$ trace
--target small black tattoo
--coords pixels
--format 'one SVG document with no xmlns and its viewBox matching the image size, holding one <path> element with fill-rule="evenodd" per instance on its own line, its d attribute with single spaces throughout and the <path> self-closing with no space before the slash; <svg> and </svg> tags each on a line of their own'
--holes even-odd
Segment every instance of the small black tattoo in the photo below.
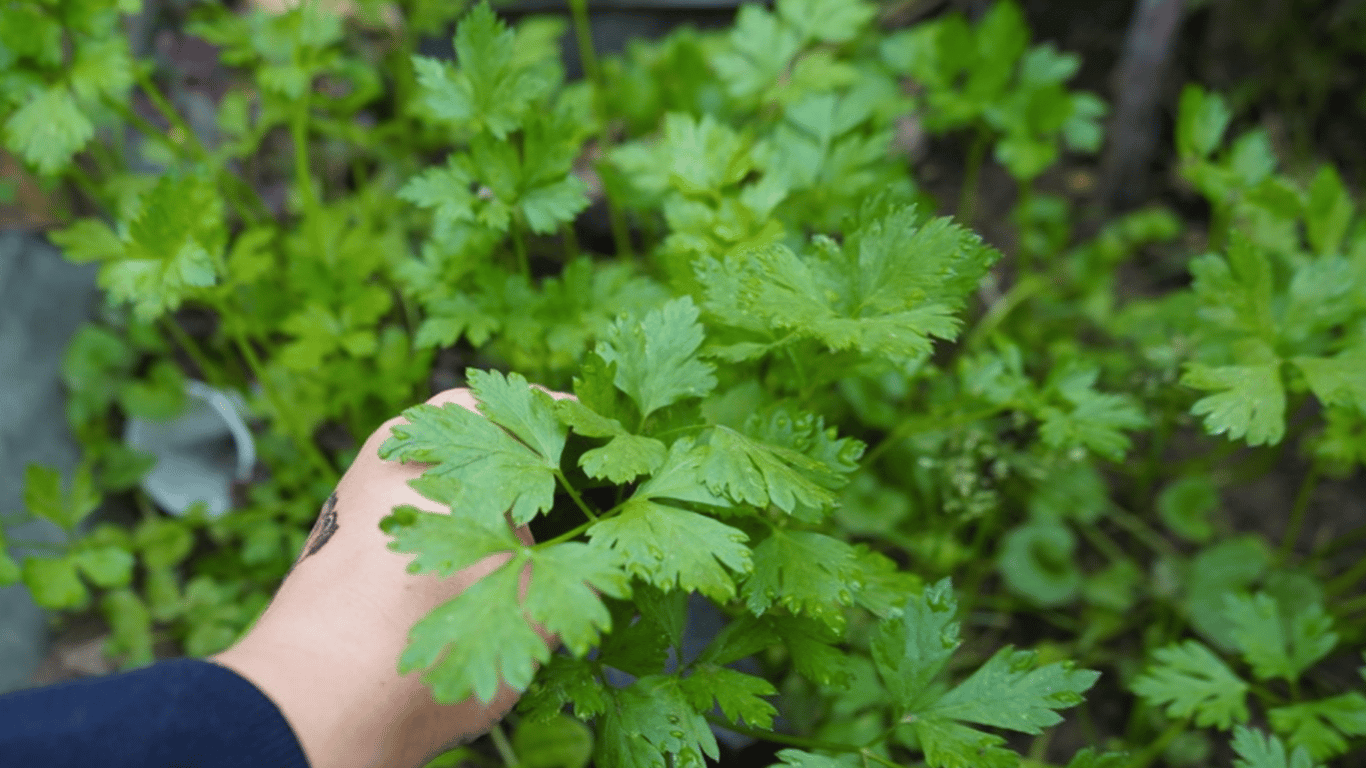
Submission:
<svg viewBox="0 0 1366 768">
<path fill-rule="evenodd" d="M 339 527 L 335 508 L 337 501 L 337 495 L 334 491 L 326 501 L 321 512 L 305 543 L 304 552 L 289 570 L 287 577 L 302 560 L 318 552 L 330 539 Z"/>
</svg>

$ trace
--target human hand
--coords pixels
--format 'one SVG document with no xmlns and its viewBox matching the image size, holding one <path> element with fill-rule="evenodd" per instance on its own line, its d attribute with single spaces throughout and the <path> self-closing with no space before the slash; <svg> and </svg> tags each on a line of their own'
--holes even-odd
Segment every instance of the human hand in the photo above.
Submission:
<svg viewBox="0 0 1366 768">
<path fill-rule="evenodd" d="M 407 484 L 430 465 L 380 460 L 377 449 L 405 419 L 395 416 L 371 434 L 323 508 L 297 562 L 254 627 L 236 646 L 207 659 L 234 670 L 254 684 L 276 703 L 299 738 L 312 768 L 419 767 L 447 749 L 486 732 L 511 709 L 520 694 L 505 685 L 488 705 L 473 699 L 451 705 L 436 704 L 418 672 L 399 676 L 396 662 L 406 646 L 409 629 L 421 618 L 506 562 L 511 554 L 492 556 L 446 579 L 432 573 L 413 575 L 405 570 L 412 555 L 392 552 L 378 522 L 400 504 L 444 514 L 450 511 L 420 495 Z M 468 389 L 453 389 L 427 400 L 437 407 L 451 402 L 476 411 L 476 401 Z M 524 543 L 534 543 L 525 525 L 515 532 Z M 557 399 L 571 396 L 550 392 Z M 523 589 L 530 574 L 523 572 Z"/>
</svg>

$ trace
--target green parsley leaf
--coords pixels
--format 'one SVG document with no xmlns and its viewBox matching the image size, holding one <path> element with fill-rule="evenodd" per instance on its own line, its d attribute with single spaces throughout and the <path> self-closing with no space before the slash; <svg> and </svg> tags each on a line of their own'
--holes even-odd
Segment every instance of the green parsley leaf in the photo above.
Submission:
<svg viewBox="0 0 1366 768">
<path fill-rule="evenodd" d="M 41 175 L 52 176 L 57 175 L 94 136 L 94 126 L 80 109 L 70 90 L 65 85 L 54 85 L 36 93 L 11 115 L 4 125 L 6 146 L 36 168 Z"/>
<path fill-rule="evenodd" d="M 663 443 L 653 438 L 630 434 L 617 419 L 605 417 L 592 410 L 581 401 L 565 399 L 556 403 L 557 414 L 562 422 L 579 434 L 590 437 L 603 437 L 612 438 L 606 445 L 586 451 L 579 459 L 579 464 L 590 477 L 607 479 L 616 484 L 625 484 L 640 475 L 654 473 L 664 462 L 667 449 Z"/>
<path fill-rule="evenodd" d="M 628 686 L 609 691 L 609 703 L 602 720 L 594 753 L 594 765 L 604 768 L 664 768 L 668 765 L 678 768 L 705 768 L 704 755 L 714 760 L 719 757 L 719 748 L 707 722 L 690 704 L 678 678 L 670 676 L 645 676 Z"/>
<path fill-rule="evenodd" d="M 1057 394 L 1068 406 L 1066 410 L 1052 405 L 1042 407 L 1038 414 L 1042 422 L 1040 432 L 1046 446 L 1057 448 L 1083 446 L 1108 459 L 1120 461 L 1132 444 L 1124 430 L 1140 429 L 1149 425 L 1149 421 L 1134 399 L 1127 395 L 1099 392 L 1094 388 L 1099 369 L 1062 367 L 1051 378 L 1048 389 Z"/>
<path fill-rule="evenodd" d="M 926 587 L 919 598 L 913 598 L 906 603 L 902 616 L 880 622 L 871 643 L 871 654 L 879 674 L 898 708 L 907 711 L 918 711 L 932 704 L 939 693 L 932 685 L 961 643 L 956 615 L 957 605 L 949 579 L 945 579 Z"/>
<path fill-rule="evenodd" d="M 1354 691 L 1316 701 L 1302 702 L 1268 710 L 1268 719 L 1275 732 L 1286 736 L 1291 749 L 1306 748 L 1315 760 L 1327 760 L 1349 752 L 1349 744 L 1346 737 L 1366 736 L 1366 696 Z"/>
<path fill-rule="evenodd" d="M 1193 717 L 1198 727 L 1215 726 L 1226 731 L 1235 723 L 1245 722 L 1250 718 L 1245 698 L 1250 686 L 1230 670 L 1206 645 L 1189 639 L 1183 643 L 1166 646 L 1153 652 L 1155 663 L 1134 681 L 1131 689 L 1153 706 L 1166 705 L 1166 713 L 1173 718 Z"/>
<path fill-rule="evenodd" d="M 102 96 L 121 102 L 134 81 L 133 70 L 134 64 L 130 55 L 128 39 L 123 36 L 112 36 L 101 40 L 81 40 L 77 46 L 69 78 L 71 88 L 82 101 L 88 103 L 95 102 Z"/>
<path fill-rule="evenodd" d="M 134 562 L 134 555 L 125 548 L 114 546 L 94 546 L 76 549 L 72 554 L 75 564 L 86 577 L 97 586 L 104 589 L 112 589 L 128 586 L 131 581 Z"/>
<path fill-rule="evenodd" d="M 763 93 L 777 83 L 802 45 L 802 34 L 759 5 L 746 4 L 741 6 L 727 40 L 728 46 L 716 52 L 709 61 L 729 94 L 737 100 L 748 100 Z"/>
<path fill-rule="evenodd" d="M 841 247 L 828 238 L 815 237 L 807 256 L 799 257 L 781 244 L 728 255 L 722 260 L 703 258 L 698 261 L 697 275 L 706 292 L 708 311 L 723 319 L 744 318 L 751 328 L 757 319 L 769 327 L 775 338 L 784 334 L 816 340 L 831 350 L 855 349 L 864 354 L 883 357 L 900 366 L 930 353 L 932 337 L 951 339 L 957 335 L 958 321 L 952 316 L 998 254 L 982 244 L 978 237 L 942 218 L 918 225 L 916 209 L 902 207 L 870 220 L 854 232 Z"/>
<path fill-rule="evenodd" d="M 933 705 L 916 713 L 920 717 L 943 717 L 1036 735 L 1042 733 L 1042 728 L 1056 724 L 1063 719 L 1055 710 L 1075 706 L 1083 701 L 1082 693 L 1092 687 L 1101 674 L 1095 671 L 1074 669 L 1070 662 L 1058 662 L 1034 669 L 1035 652 L 1017 651 L 1008 646 L 1001 649 L 966 680 L 943 696 Z"/>
<path fill-rule="evenodd" d="M 438 607 L 416 623 L 409 632 L 409 642 L 399 659 L 398 672 L 404 675 L 425 668 L 422 681 L 431 688 L 434 699 L 439 703 L 455 703 L 475 695 L 484 703 L 492 700 L 502 681 L 516 689 L 525 689 L 534 677 L 536 663 L 545 663 L 551 656 L 546 644 L 529 623 L 517 599 L 522 570 L 526 560 L 524 555 L 477 581 L 457 597 Z"/>
<path fill-rule="evenodd" d="M 606 686 L 596 677 L 592 662 L 557 653 L 539 672 L 525 695 L 518 703 L 518 710 L 526 714 L 528 719 L 534 721 L 545 721 L 559 714 L 565 705 L 572 703 L 574 716 L 584 721 L 605 711 L 608 703 Z"/>
<path fill-rule="evenodd" d="M 419 621 L 410 631 L 409 642 L 399 660 L 400 675 L 420 669 L 428 670 L 422 677 L 439 703 L 455 703 L 473 694 L 487 704 L 497 692 L 500 678 L 513 688 L 524 691 L 534 677 L 535 665 L 549 661 L 550 650 L 528 621 L 528 617 L 561 638 L 569 650 L 582 657 L 601 632 L 610 628 L 610 616 L 598 593 L 621 598 L 629 593 L 628 582 L 617 566 L 615 557 L 582 543 L 568 542 L 537 550 L 525 547 L 510 561 Z M 528 561 L 532 570 L 524 606 L 518 604 L 520 578 Z M 459 627 L 480 627 L 478 632 L 459 631 Z"/>
<path fill-rule="evenodd" d="M 468 374 L 473 391 L 488 419 L 453 403 L 440 408 L 424 404 L 407 409 L 402 415 L 409 423 L 393 427 L 393 434 L 380 448 L 381 459 L 437 463 L 426 474 L 453 479 L 464 486 L 460 504 L 470 515 L 498 519 L 510 509 L 515 524 L 527 524 L 537 513 L 551 509 L 566 431 L 556 418 L 553 400 L 543 392 L 533 390 L 519 374 L 473 371 Z"/>
<path fill-rule="evenodd" d="M 394 540 L 388 544 L 389 551 L 418 554 L 407 566 L 407 572 L 413 574 L 431 572 L 443 577 L 449 577 L 495 553 L 516 551 L 522 546 L 504 520 L 460 513 L 458 508 L 447 514 L 432 513 L 404 505 L 397 507 L 379 522 L 381 530 Z"/>
<path fill-rule="evenodd" d="M 1245 439 L 1250 446 L 1278 444 L 1284 435 L 1286 400 L 1278 360 L 1267 359 L 1257 363 L 1216 367 L 1198 363 L 1189 363 L 1181 380 L 1183 385 L 1215 392 L 1197 401 L 1191 409 L 1192 415 L 1203 416 L 1206 431 L 1212 435 L 1226 434 L 1230 440 Z"/>
<path fill-rule="evenodd" d="M 1258 730 L 1237 726 L 1234 730 L 1231 744 L 1240 758 L 1234 761 L 1235 768 L 1321 768 L 1314 763 L 1308 751 L 1303 747 L 1296 747 L 1292 753 L 1288 754 L 1284 743 L 1274 736 L 1269 736 Z"/>
<path fill-rule="evenodd" d="M 721 604 L 735 597 L 735 585 L 726 568 L 742 574 L 751 572 L 751 552 L 744 542 L 748 538 L 742 531 L 705 516 L 654 501 L 647 495 L 650 491 L 642 489 L 623 505 L 622 512 L 615 517 L 601 521 L 589 528 L 588 533 L 594 544 L 620 552 L 626 570 L 665 591 L 681 588 L 684 592 L 698 591 Z"/>
<path fill-rule="evenodd" d="M 414 56 L 413 61 L 426 106 L 439 119 L 486 129 L 500 141 L 519 127 L 534 103 L 548 94 L 554 83 L 535 67 L 515 60 L 515 35 L 493 12 L 486 1 L 473 8 L 457 26 L 454 42 L 459 68 L 454 68 L 438 59 Z"/>
<path fill-rule="evenodd" d="M 724 426 L 716 426 L 704 434 L 703 441 L 696 450 L 701 463 L 699 470 L 707 488 L 740 504 L 749 504 L 762 508 L 772 504 L 780 509 L 801 519 L 815 522 L 833 507 L 837 500 L 836 493 L 816 480 L 826 478 L 829 471 L 825 464 L 803 453 L 762 442 Z"/>
<path fill-rule="evenodd" d="M 1291 360 L 1304 375 L 1311 391 L 1326 406 L 1348 405 L 1366 414 L 1366 344 L 1358 343 L 1331 357 L 1296 357 Z"/>
<path fill-rule="evenodd" d="M 175 309 L 198 289 L 214 285 L 223 269 L 222 258 L 227 239 L 222 200 L 213 182 L 205 176 L 190 176 L 178 179 L 165 175 L 140 199 L 137 212 L 127 226 L 122 253 L 102 265 L 99 280 L 115 302 L 133 302 L 135 316 L 149 321 L 163 313 Z"/>
<path fill-rule="evenodd" d="M 525 608 L 530 617 L 544 626 L 546 630 L 559 636 L 569 650 L 579 656 L 586 654 L 601 632 L 609 630 L 611 626 L 609 614 L 598 592 L 611 597 L 624 598 L 630 595 L 629 580 L 622 571 L 616 556 L 583 542 L 564 542 L 532 551 L 531 558 L 533 565 L 532 584 L 527 593 Z"/>
<path fill-rule="evenodd" d="M 843 631 L 846 621 L 842 607 L 852 605 L 855 594 L 862 589 L 861 570 L 856 552 L 849 544 L 817 532 L 774 529 L 770 535 L 755 548 L 753 573 L 743 586 L 743 596 L 749 610 L 756 615 L 762 615 L 775 604 L 820 621 L 837 633 Z"/>
<path fill-rule="evenodd" d="M 777 710 L 774 706 L 760 697 L 777 694 L 777 689 L 765 679 L 713 664 L 704 663 L 697 666 L 689 677 L 681 681 L 680 688 L 698 712 L 711 711 L 714 698 L 729 722 L 739 725 L 742 721 L 751 727 L 770 729 Z"/>
<path fill-rule="evenodd" d="M 1208 93 L 1196 84 L 1187 84 L 1182 92 L 1179 104 L 1176 141 L 1179 154 L 1183 159 L 1208 157 L 1219 144 L 1232 116 L 1224 100 L 1220 95 Z"/>
<path fill-rule="evenodd" d="M 55 610 L 83 609 L 88 605 L 91 596 L 77 574 L 77 563 L 72 555 L 58 557 L 48 557 L 28 556 L 21 564 L 23 580 L 28 587 L 35 603 L 44 608 Z"/>
<path fill-rule="evenodd" d="M 848 764 L 836 759 L 800 750 L 788 748 L 779 751 L 775 754 L 782 761 L 782 765 L 791 766 L 795 768 L 848 768 Z M 770 768 L 778 768 L 776 764 Z"/>
<path fill-rule="evenodd" d="M 802 42 L 814 40 L 831 43 L 843 43 L 852 40 L 876 16 L 877 6 L 862 0 L 784 0 L 776 4 L 778 15 L 787 25 L 800 33 Z"/>
<path fill-rule="evenodd" d="M 1274 597 L 1260 591 L 1255 595 L 1227 595 L 1225 613 L 1234 625 L 1232 636 L 1260 681 L 1279 676 L 1293 683 L 1307 669 L 1330 652 L 1337 643 L 1338 635 L 1332 631 L 1333 621 L 1318 602 L 1297 605 L 1287 611 Z"/>
<path fill-rule="evenodd" d="M 683 297 L 645 315 L 643 319 L 621 318 L 612 324 L 597 347 L 597 354 L 607 363 L 616 365 L 616 385 L 636 402 L 643 420 L 657 410 L 686 398 L 705 396 L 717 385 L 712 366 L 697 359 L 697 351 L 704 339 L 703 329 L 698 320 L 699 311 L 689 297 Z"/>
</svg>

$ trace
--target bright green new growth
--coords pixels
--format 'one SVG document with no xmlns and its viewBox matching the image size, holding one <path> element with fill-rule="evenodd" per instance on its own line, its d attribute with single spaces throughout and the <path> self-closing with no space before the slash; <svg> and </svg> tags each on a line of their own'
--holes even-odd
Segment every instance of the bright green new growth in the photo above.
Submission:
<svg viewBox="0 0 1366 768">
<path fill-rule="evenodd" d="M 949 690 L 935 683 L 959 644 L 959 624 L 953 619 L 958 607 L 947 578 L 908 603 L 902 616 L 881 622 L 872 642 L 873 661 L 895 704 L 896 717 L 916 737 L 929 765 L 941 768 L 976 765 L 1013 765 L 1019 757 L 1003 747 L 1003 738 L 970 727 L 970 723 L 1034 734 L 1062 720 L 1055 710 L 1076 706 L 1099 677 L 1099 672 L 1073 669 L 1070 663 L 1059 662 L 1035 668 L 1033 653 L 1003 647 L 972 675 Z"/>
</svg>

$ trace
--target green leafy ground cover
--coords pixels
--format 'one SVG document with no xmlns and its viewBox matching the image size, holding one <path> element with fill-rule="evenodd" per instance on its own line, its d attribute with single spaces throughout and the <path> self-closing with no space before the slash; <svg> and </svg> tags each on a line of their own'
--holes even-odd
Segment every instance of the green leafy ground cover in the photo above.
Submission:
<svg viewBox="0 0 1366 768">
<path fill-rule="evenodd" d="M 681 30 L 601 60 L 582 46 L 583 81 L 567 82 L 558 55 L 566 20 L 533 16 L 510 28 L 487 7 L 405 1 L 397 31 L 370 2 L 349 22 L 312 6 L 275 17 L 196 5 L 188 32 L 215 45 L 236 76 L 217 106 L 217 137 L 197 136 L 161 93 L 155 63 L 132 56 L 120 22 L 139 2 L 0 2 L 0 118 L 6 147 L 55 188 L 73 190 L 68 223 L 50 235 L 72 261 L 99 263 L 106 311 L 73 339 L 64 369 L 70 424 L 85 451 L 74 477 L 30 467 L 24 504 L 71 534 L 65 547 L 18 563 L 0 555 L 0 583 L 22 581 L 52 611 L 99 610 L 113 631 L 107 649 L 130 668 L 151 663 L 158 637 L 200 656 L 228 647 L 264 608 L 359 439 L 401 408 L 409 420 L 380 449 L 385 458 L 432 463 L 419 488 L 451 515 L 398 507 L 381 525 L 415 572 L 450 573 L 497 551 L 514 553 L 504 567 L 415 625 L 398 670 L 420 673 L 441 701 L 491 696 L 500 677 L 527 691 L 500 754 L 532 768 L 697 765 L 725 757 L 711 724 L 757 737 L 784 766 L 1233 766 L 1284 768 L 1350 764 L 1366 755 L 1361 528 L 1312 525 L 1324 484 L 1357 478 L 1366 450 L 1366 222 L 1334 167 L 1283 168 L 1265 130 L 1235 130 L 1227 101 L 1192 84 L 1180 98 L 1175 139 L 1183 182 L 1207 201 L 1212 221 L 1202 232 L 1158 204 L 1110 219 L 1084 237 L 1076 204 L 1040 182 L 1049 172 L 1100 147 L 1105 102 L 1071 86 L 1079 58 L 1033 41 L 1017 5 L 1000 1 L 975 22 L 951 14 L 889 30 L 878 6 L 859 0 L 789 0 L 743 7 L 729 30 Z M 136 487 L 151 463 L 116 438 L 123 417 L 174 418 L 188 377 L 243 391 L 252 403 L 263 468 L 240 508 L 219 519 L 162 516 Z M 910 125 L 969 147 L 956 206 L 929 193 L 898 139 Z M 982 169 L 1001 167 L 1016 186 L 1006 255 L 974 234 Z M 1290 503 L 1249 526 L 1226 499 L 1290 463 L 1300 484 Z M 699 655 L 678 666 L 690 593 L 707 598 L 731 620 Z M 455 359 L 484 414 L 422 405 L 433 373 Z M 143 511 L 133 524 L 76 528 L 105 502 L 132 498 Z M 456 19 L 453 62 L 416 54 L 418 39 Z M 1159 290 L 1134 288 L 1153 252 L 1177 263 L 1181 276 Z M 283 210 L 262 198 L 261 178 L 289 180 Z M 482 747 L 451 752 L 435 764 L 497 761 Z M 611 242 L 579 241 L 592 216 L 610 222 Z M 538 532 L 525 546 L 502 523 L 506 511 Z M 528 617 L 564 638 L 560 652 L 546 652 Z M 519 607 L 516 575 L 528 562 L 538 576 Z M 553 401 L 527 382 L 573 391 L 578 401 Z M 213 318 L 209 328 L 190 334 L 187 311 Z M 585 7 L 572 2 L 574 30 L 586 40 Z"/>
</svg>

